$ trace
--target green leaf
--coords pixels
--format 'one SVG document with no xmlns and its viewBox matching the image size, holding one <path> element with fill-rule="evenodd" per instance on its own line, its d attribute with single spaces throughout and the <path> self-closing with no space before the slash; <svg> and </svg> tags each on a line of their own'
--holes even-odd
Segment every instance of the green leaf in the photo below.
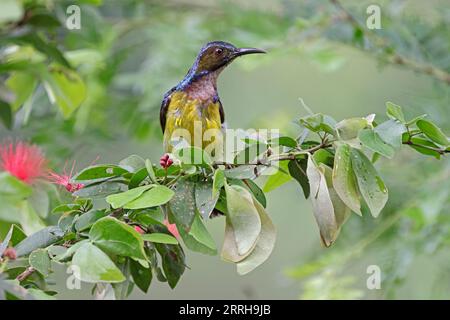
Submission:
<svg viewBox="0 0 450 320">
<path fill-rule="evenodd" d="M 13 114 L 11 108 L 9 104 L 1 100 L 0 101 L 0 119 L 3 123 L 4 125 L 7 129 L 11 129 L 13 125 Z"/>
<path fill-rule="evenodd" d="M 6 249 L 7 249 L 12 236 L 14 228 L 13 229 L 14 225 L 12 225 L 8 232 L 6 236 L 0 244 L 0 256 L 1 258 L 3 254 Z"/>
<path fill-rule="evenodd" d="M 293 178 L 288 174 L 285 172 L 288 172 L 288 165 L 289 161 L 284 160 L 279 162 L 279 168 L 277 172 L 269 176 L 263 188 L 263 192 L 267 193 L 274 190 L 284 184 L 288 182 Z"/>
<path fill-rule="evenodd" d="M 42 229 L 46 226 L 45 224 L 30 204 L 29 201 L 26 200 L 22 202 L 20 209 L 20 217 L 19 215 L 20 224 L 27 235 L 29 235 Z"/>
<path fill-rule="evenodd" d="M 306 199 L 309 197 L 310 193 L 310 188 L 308 178 L 306 174 L 307 164 L 307 160 L 303 158 L 302 159 L 289 161 L 288 166 L 289 172 L 292 177 L 297 181 L 298 181 L 303 191 L 304 195 Z"/>
<path fill-rule="evenodd" d="M 51 58 L 56 62 L 63 66 L 63 68 L 70 68 L 70 65 L 60 50 L 52 43 L 46 39 L 43 38 L 39 33 L 31 31 L 31 32 L 11 37 L 10 40 L 18 44 L 31 44 L 34 48 L 43 53 L 47 56 Z"/>
<path fill-rule="evenodd" d="M 434 150 L 425 147 L 430 147 L 432 148 L 439 149 L 439 146 L 438 146 L 429 140 L 418 137 L 413 137 L 412 139 L 411 137 L 411 142 L 415 144 L 413 145 L 409 145 L 410 147 L 414 149 L 421 154 L 433 156 L 437 159 L 440 159 L 441 155 L 440 153 Z"/>
<path fill-rule="evenodd" d="M 195 190 L 195 183 L 185 179 L 181 179 L 174 185 L 173 189 L 175 193 L 169 204 L 170 211 L 173 213 L 173 217 L 177 226 L 182 228 L 186 231 L 188 231 L 193 223 L 196 211 Z"/>
<path fill-rule="evenodd" d="M 119 182 L 115 181 L 106 181 L 104 182 L 100 182 L 87 185 L 72 194 L 73 196 L 78 197 L 103 198 L 111 194 L 114 194 L 123 191 L 123 184 Z"/>
<path fill-rule="evenodd" d="M 14 246 L 15 246 L 22 241 L 27 237 L 23 230 L 18 226 L 14 224 L 11 227 L 12 231 L 12 235 L 10 241 L 13 247 Z"/>
<path fill-rule="evenodd" d="M 16 251 L 18 257 L 24 256 L 39 248 L 43 248 L 48 246 L 56 242 L 61 239 L 64 235 L 60 228 L 55 226 L 50 226 L 52 227 L 47 227 L 29 236 L 23 240 L 15 247 Z"/>
<path fill-rule="evenodd" d="M 267 201 L 264 193 L 258 185 L 252 180 L 246 179 L 242 180 L 236 179 L 231 179 L 229 182 L 234 185 L 238 185 L 245 188 L 250 191 L 259 203 L 265 208 L 267 204 Z"/>
<path fill-rule="evenodd" d="M 119 162 L 119 166 L 124 169 L 128 171 L 133 173 L 136 172 L 141 169 L 146 167 L 145 164 L 145 160 L 139 156 L 137 155 L 130 155 L 130 156 L 124 159 Z"/>
<path fill-rule="evenodd" d="M 108 212 L 105 210 L 98 210 L 94 209 L 87 212 L 83 214 L 76 220 L 75 224 L 75 228 L 79 233 L 88 229 L 98 220 L 108 215 Z"/>
<path fill-rule="evenodd" d="M 195 194 L 196 206 L 202 217 L 205 219 L 209 218 L 209 217 L 213 210 L 216 204 L 220 194 L 216 192 L 216 196 L 213 197 L 213 183 L 206 181 L 200 181 L 195 184 Z"/>
<path fill-rule="evenodd" d="M 310 115 L 300 118 L 299 120 L 300 124 L 306 128 L 314 132 L 318 132 L 321 131 L 321 126 L 323 122 L 323 114 L 312 114 L 314 115 Z"/>
<path fill-rule="evenodd" d="M 433 123 L 432 122 L 427 120 L 421 119 L 416 122 L 417 127 L 431 140 L 436 143 L 443 146 L 449 146 L 450 142 L 446 136 L 439 127 L 438 127 Z"/>
<path fill-rule="evenodd" d="M 73 70 L 60 66 L 52 66 L 50 72 L 44 82 L 44 88 L 46 89 L 50 102 L 57 105 L 65 118 L 69 118 L 72 114 L 81 104 L 85 100 L 87 91 L 84 83 L 80 76 Z"/>
<path fill-rule="evenodd" d="M 11 105 L 12 111 L 16 111 L 20 108 L 36 89 L 38 81 L 34 74 L 25 72 L 15 71 L 17 72 L 12 73 L 10 77 L 5 82 L 6 86 L 13 92 L 15 96 L 14 100 Z"/>
<path fill-rule="evenodd" d="M 406 129 L 405 125 L 397 121 L 393 120 L 389 120 L 384 122 L 377 126 L 374 130 L 383 141 L 388 144 L 395 148 L 400 148 L 402 143 L 402 136 Z"/>
<path fill-rule="evenodd" d="M 83 244 L 90 242 L 88 239 L 85 239 L 78 242 L 77 242 L 71 246 L 64 252 L 53 257 L 52 260 L 58 262 L 64 262 L 68 261 Z"/>
<path fill-rule="evenodd" d="M 252 195 L 245 188 L 238 186 L 225 184 L 225 188 L 228 212 L 227 219 L 232 226 L 239 255 L 244 255 L 253 249 L 261 231 L 261 221 L 257 210 L 254 205 Z"/>
<path fill-rule="evenodd" d="M 122 206 L 126 209 L 138 209 L 154 207 L 159 206 L 168 202 L 171 200 L 175 193 L 167 187 L 162 185 L 153 185 L 153 187 L 146 191 L 145 191 L 135 199 L 128 202 Z M 138 189 L 138 188 L 128 190 L 131 191 Z"/>
<path fill-rule="evenodd" d="M 180 235 L 186 245 L 186 247 L 193 251 L 198 252 L 205 254 L 212 255 L 216 255 L 217 253 L 216 245 L 213 239 L 202 222 L 200 217 L 197 213 L 193 222 L 191 228 L 188 233 L 181 227 L 179 230 Z"/>
<path fill-rule="evenodd" d="M 327 165 L 329 166 L 333 166 L 334 156 L 331 152 L 325 149 L 320 149 L 316 151 L 315 151 L 313 155 L 314 161 L 318 164 L 322 163 Z"/>
<path fill-rule="evenodd" d="M 323 164 L 319 165 L 324 174 L 326 181 L 331 201 L 333 205 L 334 212 L 338 229 L 338 233 L 342 226 L 346 221 L 351 214 L 351 210 L 341 199 L 337 193 L 333 186 L 333 181 L 332 177 L 333 173 L 333 169 Z"/>
<path fill-rule="evenodd" d="M 114 291 L 114 295 L 115 299 L 119 300 L 123 300 L 127 298 L 131 293 L 134 287 L 134 283 L 131 280 L 130 259 L 125 259 L 124 263 L 119 263 L 118 265 L 119 269 L 125 277 L 125 281 L 124 281 L 120 283 L 113 283 L 112 286 Z"/>
<path fill-rule="evenodd" d="M 145 293 L 147 293 L 152 280 L 152 269 L 143 267 L 141 264 L 133 260 L 130 260 L 130 270 L 133 280 L 137 287 Z"/>
<path fill-rule="evenodd" d="M 84 181 L 95 180 L 120 176 L 125 173 L 128 173 L 128 171 L 118 166 L 112 165 L 95 165 L 84 169 L 77 175 L 73 177 L 73 181 Z"/>
<path fill-rule="evenodd" d="M 166 278 L 168 282 L 170 287 L 174 289 L 185 269 L 185 259 L 184 254 L 180 246 L 161 244 L 156 243 L 155 246 L 157 250 L 161 256 L 162 260 L 162 265 L 164 272 Z"/>
<path fill-rule="evenodd" d="M 103 250 L 110 253 L 122 256 L 125 256 L 140 259 L 146 259 L 144 248 L 144 243 L 140 234 L 130 226 L 112 217 L 104 217 L 96 222 L 92 227 L 89 233 L 89 237 L 93 242 L 95 244 Z"/>
<path fill-rule="evenodd" d="M 254 248 L 250 254 L 246 258 L 242 260 L 237 263 L 237 271 L 239 275 L 244 275 L 250 272 L 267 260 L 271 253 L 274 247 L 276 238 L 276 230 L 269 216 L 262 206 L 262 205 L 255 201 L 254 204 L 258 212 L 261 222 L 261 232 L 259 237 Z"/>
<path fill-rule="evenodd" d="M 149 233 L 151 234 L 146 234 L 142 235 L 142 239 L 145 241 L 147 241 L 157 243 L 172 244 L 176 245 L 178 244 L 178 240 L 174 237 L 170 235 L 162 233 Z"/>
<path fill-rule="evenodd" d="M 377 217 L 385 205 L 388 199 L 388 191 L 382 179 L 368 158 L 360 151 L 356 149 L 351 149 L 352 166 L 356 176 L 360 192 L 368 206 L 373 217 Z"/>
<path fill-rule="evenodd" d="M 32 267 L 45 277 L 47 277 L 51 271 L 51 262 L 50 258 L 46 249 L 37 249 L 30 254 L 29 259 L 29 263 L 31 267 Z"/>
<path fill-rule="evenodd" d="M 338 228 L 333 206 L 327 186 L 324 173 L 320 168 L 316 166 L 311 157 L 308 157 L 307 175 L 309 180 L 311 193 L 311 198 L 314 215 L 319 228 L 321 240 L 325 247 L 329 247 L 335 240 L 338 234 Z"/>
<path fill-rule="evenodd" d="M 141 169 L 135 172 L 130 179 L 129 185 L 129 189 L 137 188 L 148 176 L 148 172 L 146 168 L 141 168 Z"/>
<path fill-rule="evenodd" d="M 72 260 L 72 265 L 79 268 L 78 272 L 74 272 L 74 274 L 79 280 L 90 283 L 97 283 L 101 282 L 114 283 L 122 282 L 126 279 L 123 274 L 105 253 L 90 242 L 85 242 L 75 253 Z"/>
<path fill-rule="evenodd" d="M 150 160 L 148 158 L 145 163 L 145 166 L 147 170 L 148 174 L 148 175 L 150 179 L 153 183 L 156 183 L 157 180 L 156 177 L 153 167 L 153 166 Z"/>
<path fill-rule="evenodd" d="M 128 203 L 138 198 L 139 197 L 146 191 L 153 187 L 153 185 L 148 185 L 144 186 L 138 187 L 131 189 L 121 193 L 110 195 L 106 197 L 106 201 L 111 205 L 113 209 L 116 209 L 122 207 Z"/>
<path fill-rule="evenodd" d="M 421 115 L 420 115 L 414 118 L 406 123 L 407 126 L 410 126 L 414 124 L 419 120 L 423 119 L 427 117 L 427 114 L 423 114 Z"/>
<path fill-rule="evenodd" d="M 358 135 L 359 131 L 367 127 L 369 123 L 367 119 L 365 118 L 349 118 L 351 119 L 346 119 L 341 121 L 336 125 L 336 129 L 339 135 L 340 139 L 345 140 L 350 140 L 355 138 L 359 136 Z"/>
<path fill-rule="evenodd" d="M 394 148 L 390 145 L 383 141 L 380 137 L 374 130 L 370 129 L 365 129 L 360 131 L 358 137 L 362 144 L 369 149 L 382 155 L 388 158 L 392 158 L 394 156 L 395 152 Z"/>
<path fill-rule="evenodd" d="M 386 102 L 386 113 L 388 116 L 389 117 L 394 120 L 397 120 L 404 124 L 406 121 L 401 107 L 391 102 Z"/>
<path fill-rule="evenodd" d="M 290 148 L 295 148 L 297 147 L 297 143 L 296 140 L 290 137 L 286 136 L 281 136 L 283 137 L 280 137 L 269 140 L 269 143 L 272 144 L 284 146 Z"/>
<path fill-rule="evenodd" d="M 217 169 L 214 174 L 212 192 L 212 197 L 214 198 L 220 194 L 220 190 L 223 188 L 225 181 L 225 175 L 223 170 L 219 169 Z"/>
<path fill-rule="evenodd" d="M 354 212 L 361 215 L 359 195 L 356 183 L 356 178 L 352 167 L 351 156 L 351 147 L 347 144 L 340 144 L 336 150 L 335 158 L 332 176 L 332 184 L 335 191 L 343 202 Z"/>
</svg>

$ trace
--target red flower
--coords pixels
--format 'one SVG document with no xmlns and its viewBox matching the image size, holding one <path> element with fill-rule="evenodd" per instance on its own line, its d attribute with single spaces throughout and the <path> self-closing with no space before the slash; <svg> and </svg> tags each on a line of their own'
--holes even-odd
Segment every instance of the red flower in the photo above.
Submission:
<svg viewBox="0 0 450 320">
<path fill-rule="evenodd" d="M 72 193 L 81 189 L 84 187 L 84 184 L 78 183 L 74 183 L 72 182 L 73 172 L 75 165 L 75 160 L 72 165 L 72 167 L 70 173 L 67 173 L 66 168 L 65 166 L 62 174 L 58 174 L 52 171 L 48 171 L 48 178 L 51 182 L 64 187 L 68 192 Z"/>
<path fill-rule="evenodd" d="M 165 218 L 164 223 L 164 224 L 167 228 L 171 234 L 177 238 L 181 237 L 180 236 L 176 226 L 176 224 L 170 224 L 167 218 L 166 220 Z"/>
<path fill-rule="evenodd" d="M 142 228 L 138 226 L 134 226 L 134 230 L 141 234 L 144 234 L 145 232 Z"/>
<path fill-rule="evenodd" d="M 8 172 L 22 181 L 28 184 L 33 183 L 36 179 L 45 175 L 46 167 L 46 160 L 40 149 L 35 145 L 31 145 L 20 141 L 15 145 L 11 142 L 0 145 L 0 168 Z"/>
<path fill-rule="evenodd" d="M 168 154 L 164 154 L 160 159 L 160 165 L 165 169 L 169 168 L 173 163 L 173 162 L 172 158 L 171 160 Z"/>
</svg>

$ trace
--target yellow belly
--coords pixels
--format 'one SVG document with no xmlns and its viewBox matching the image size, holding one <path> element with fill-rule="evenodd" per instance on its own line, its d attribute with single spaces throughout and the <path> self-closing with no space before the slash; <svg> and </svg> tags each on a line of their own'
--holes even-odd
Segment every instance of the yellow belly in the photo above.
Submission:
<svg viewBox="0 0 450 320">
<path fill-rule="evenodd" d="M 221 121 L 219 107 L 219 103 L 204 103 L 197 99 L 190 99 L 185 92 L 174 92 L 171 96 L 166 116 L 166 123 L 164 135 L 164 148 L 166 152 L 171 152 L 173 148 L 173 142 L 179 140 L 181 136 L 190 145 L 199 147 L 204 149 L 213 142 L 217 140 L 216 134 L 221 134 Z"/>
</svg>

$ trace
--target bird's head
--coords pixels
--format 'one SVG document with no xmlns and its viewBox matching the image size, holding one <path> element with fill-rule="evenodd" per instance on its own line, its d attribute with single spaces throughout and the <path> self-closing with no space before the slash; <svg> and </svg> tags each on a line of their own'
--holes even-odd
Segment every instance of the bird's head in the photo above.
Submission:
<svg viewBox="0 0 450 320">
<path fill-rule="evenodd" d="M 230 63 L 236 58 L 243 55 L 258 53 L 266 53 L 264 50 L 255 48 L 238 48 L 231 44 L 226 42 L 220 41 L 214 41 L 206 44 L 200 51 L 195 62 L 194 67 L 196 75 L 200 75 L 221 70 Z"/>
</svg>

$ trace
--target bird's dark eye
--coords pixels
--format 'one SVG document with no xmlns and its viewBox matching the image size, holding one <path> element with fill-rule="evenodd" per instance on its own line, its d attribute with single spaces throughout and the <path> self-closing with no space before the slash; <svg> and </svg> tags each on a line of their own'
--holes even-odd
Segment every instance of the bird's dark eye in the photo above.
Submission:
<svg viewBox="0 0 450 320">
<path fill-rule="evenodd" d="M 223 53 L 223 49 L 222 48 L 219 48 L 215 49 L 215 54 L 217 55 L 221 55 Z"/>
</svg>

